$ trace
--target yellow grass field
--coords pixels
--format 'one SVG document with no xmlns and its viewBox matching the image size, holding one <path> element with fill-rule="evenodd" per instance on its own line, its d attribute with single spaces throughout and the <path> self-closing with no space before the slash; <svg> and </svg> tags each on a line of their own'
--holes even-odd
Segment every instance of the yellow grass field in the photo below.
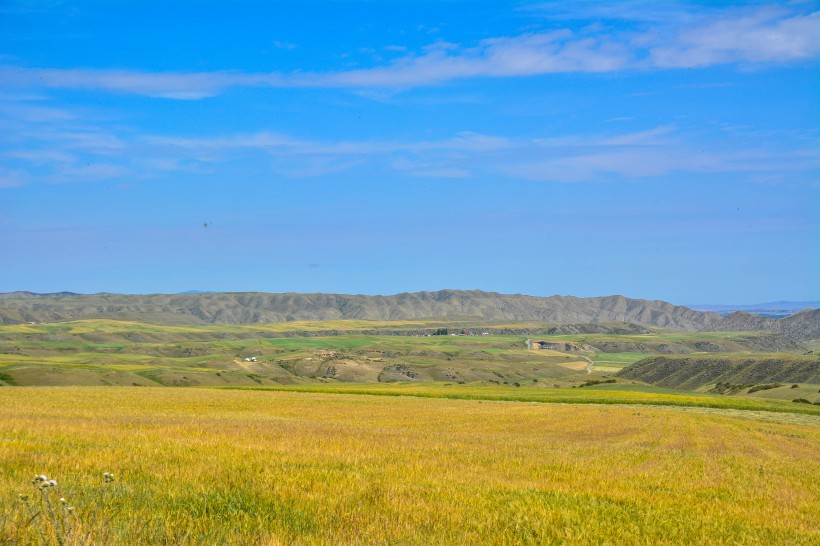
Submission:
<svg viewBox="0 0 820 546">
<path fill-rule="evenodd" d="M 21 510 L 18 494 L 33 494 L 32 475 L 44 473 L 61 483 L 52 495 L 68 499 L 88 526 L 104 470 L 116 474 L 92 537 L 99 543 L 136 544 L 820 544 L 820 426 L 812 422 L 771 422 L 722 412 L 698 413 L 668 407 L 538 403 L 297 392 L 163 388 L 0 388 L 0 544 L 38 544 L 37 526 Z"/>
</svg>

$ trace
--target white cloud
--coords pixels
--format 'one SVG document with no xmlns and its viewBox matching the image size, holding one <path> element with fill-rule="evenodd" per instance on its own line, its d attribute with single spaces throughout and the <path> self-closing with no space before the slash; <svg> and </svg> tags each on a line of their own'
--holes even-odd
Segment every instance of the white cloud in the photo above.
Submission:
<svg viewBox="0 0 820 546">
<path fill-rule="evenodd" d="M 31 106 L 17 99 L 12 104 L 7 100 L 0 103 L 0 115 L 10 119 L 14 119 L 27 123 L 56 122 L 75 119 L 75 114 L 66 110 L 57 108 L 40 106 Z"/>
<path fill-rule="evenodd" d="M 616 177 L 633 178 L 664 175 L 674 172 L 706 173 L 725 172 L 766 173 L 815 168 L 820 164 L 817 152 L 801 147 L 780 151 L 757 149 L 704 148 L 695 135 L 687 135 L 675 126 L 659 126 L 641 131 L 592 135 L 567 135 L 549 138 L 516 139 L 466 132 L 438 140 L 406 141 L 346 141 L 328 142 L 297 139 L 265 132 L 212 138 L 165 138 L 149 137 L 141 140 L 156 148 L 151 153 L 156 156 L 166 155 L 177 160 L 203 160 L 215 163 L 245 161 L 260 153 L 269 155 L 273 172 L 295 177 L 317 176 L 352 169 L 362 165 L 416 176 L 439 178 L 468 178 L 488 175 L 538 181 L 578 182 Z"/>
<path fill-rule="evenodd" d="M 267 131 L 262 131 L 257 133 L 206 138 L 146 137 L 145 141 L 151 144 L 182 148 L 220 150 L 248 148 L 265 149 L 273 149 L 283 147 L 291 148 L 303 146 L 303 142 Z"/>
<path fill-rule="evenodd" d="M 307 72 L 254 74 L 233 71 L 176 73 L 155 73 L 124 70 L 31 68 L 6 66 L 0 69 L 0 86 L 33 88 L 44 87 L 100 90 L 165 98 L 194 100 L 216 95 L 231 87 L 273 87 L 386 88 L 396 89 L 436 85 L 460 79 L 519 77 L 557 73 L 668 69 L 684 67 L 704 67 L 724 64 L 791 63 L 820 57 L 820 12 L 807 13 L 801 4 L 703 9 L 695 13 L 676 3 L 660 9 L 657 4 L 629 2 L 624 4 L 586 4 L 570 10 L 553 3 L 539 9 L 557 20 L 571 12 L 585 13 L 587 17 L 620 18 L 639 23 L 634 28 L 591 24 L 575 30 L 568 28 L 485 39 L 470 47 L 439 40 L 415 54 L 407 54 L 381 66 L 331 72 Z"/>
<path fill-rule="evenodd" d="M 13 170 L 0 168 L 0 188 L 12 188 L 24 185 L 26 180 L 26 176 L 24 172 L 20 170 Z"/>
<path fill-rule="evenodd" d="M 763 149 L 743 149 L 739 150 L 717 149 L 707 150 L 680 138 L 663 143 L 636 145 L 611 144 L 621 139 L 616 137 L 609 139 L 591 138 L 587 144 L 571 148 L 561 147 L 544 153 L 541 158 L 534 154 L 523 154 L 517 162 L 503 166 L 503 171 L 507 176 L 535 181 L 580 182 L 594 180 L 604 180 L 617 177 L 630 179 L 666 175 L 675 172 L 699 174 L 736 172 L 757 173 L 764 175 L 820 168 L 820 157 L 811 151 L 802 150 L 775 151 Z"/>
<path fill-rule="evenodd" d="M 820 11 L 805 15 L 785 16 L 786 10 L 773 7 L 765 7 L 752 11 L 736 12 L 734 17 L 715 17 L 682 29 L 675 40 L 670 43 L 660 43 L 650 48 L 650 62 L 653 67 L 700 67 L 730 63 L 781 63 L 814 58 L 820 55 Z"/>
<path fill-rule="evenodd" d="M 193 136 L 145 135 L 123 126 L 107 126 L 109 120 L 77 115 L 70 111 L 56 116 L 33 116 L 32 121 L 6 120 L 0 131 L 0 187 L 10 187 L 41 182 L 52 183 L 162 178 L 173 172 L 212 174 L 230 172 L 240 166 L 244 172 L 273 173 L 289 177 L 313 177 L 364 168 L 371 172 L 441 179 L 466 178 L 507 180 L 512 179 L 565 182 L 657 176 L 675 172 L 746 172 L 764 178 L 789 172 L 807 172 L 820 166 L 813 133 L 784 134 L 782 140 L 755 133 L 755 128 L 727 127 L 716 142 L 702 143 L 702 134 L 693 134 L 676 125 L 663 125 L 637 130 L 616 130 L 617 124 L 599 134 L 570 134 L 523 138 L 463 131 L 437 138 L 410 140 L 316 140 L 267 131 L 201 137 Z M 761 142 L 781 142 L 779 150 L 757 149 Z"/>
<path fill-rule="evenodd" d="M 194 151 L 219 152 L 230 152 L 240 150 L 261 150 L 272 154 L 305 155 L 334 155 L 339 156 L 385 154 L 399 152 L 422 152 L 432 150 L 445 150 L 486 151 L 502 149 L 510 145 L 509 140 L 503 137 L 492 136 L 471 132 L 460 132 L 451 138 L 438 141 L 348 141 L 328 142 L 301 140 L 265 131 L 256 133 L 206 138 L 145 137 L 147 143 L 160 146 L 182 148 Z"/>
<path fill-rule="evenodd" d="M 46 149 L 48 150 L 16 149 L 7 150 L 0 153 L 0 157 L 16 160 L 24 161 L 32 164 L 53 163 L 73 163 L 77 157 L 62 150 Z"/>
<path fill-rule="evenodd" d="M 276 48 L 288 50 L 292 50 L 297 48 L 298 47 L 294 44 L 288 42 L 280 41 L 277 40 L 272 42 L 272 43 Z"/>
<path fill-rule="evenodd" d="M 634 145 L 649 144 L 656 145 L 662 142 L 659 137 L 672 133 L 676 130 L 675 126 L 670 125 L 666 126 L 661 126 L 638 132 L 621 134 L 615 136 L 602 138 L 598 144 L 617 146 Z"/>
<path fill-rule="evenodd" d="M 123 70 L 85 69 L 57 69 L 10 67 L 0 68 L 0 79 L 7 86 L 68 88 L 73 89 L 95 89 L 163 98 L 180 99 L 199 99 L 215 95 L 232 86 L 262 85 L 277 86 L 277 75 L 257 75 L 234 72 L 166 73 L 153 73 Z"/>
<path fill-rule="evenodd" d="M 132 173 L 130 170 L 122 165 L 109 163 L 88 163 L 60 167 L 47 179 L 51 182 L 96 181 L 120 178 Z"/>
<path fill-rule="evenodd" d="M 535 16 L 556 21 L 620 21 L 665 23 L 672 22 L 681 23 L 691 20 L 692 16 L 685 3 L 673 0 L 658 1 L 636 0 L 603 1 L 599 0 L 576 0 L 569 2 L 562 0 L 555 0 L 521 7 L 520 9 Z M 698 7 L 698 11 L 720 11 L 701 3 Z"/>
<path fill-rule="evenodd" d="M 406 158 L 400 158 L 392 162 L 391 167 L 396 170 L 416 176 L 425 178 L 462 179 L 470 178 L 471 174 L 467 169 L 460 167 L 441 167 L 422 161 L 412 161 Z"/>
</svg>

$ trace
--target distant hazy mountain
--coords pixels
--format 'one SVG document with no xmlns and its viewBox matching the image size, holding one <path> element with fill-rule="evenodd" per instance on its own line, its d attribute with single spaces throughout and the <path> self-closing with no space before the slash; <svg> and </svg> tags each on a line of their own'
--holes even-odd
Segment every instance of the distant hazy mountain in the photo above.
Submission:
<svg viewBox="0 0 820 546">
<path fill-rule="evenodd" d="M 478 291 L 443 290 L 434 292 L 403 293 L 389 296 L 326 294 L 219 293 L 131 295 L 106 294 L 84 295 L 65 293 L 41 295 L 23 292 L 0 295 L 0 323 L 46 322 L 90 318 L 109 318 L 144 321 L 160 324 L 205 323 L 243 324 L 305 320 L 337 320 L 342 319 L 391 320 L 433 318 L 475 318 L 491 321 L 526 321 L 554 324 L 573 324 L 615 322 L 626 322 L 641 325 L 694 331 L 735 324 L 715 313 L 703 312 L 661 301 L 640 300 L 617 296 L 582 298 L 567 296 L 538 297 Z M 789 334 L 787 329 L 766 322 L 759 325 Z M 801 331 L 815 331 L 801 325 Z M 749 326 L 757 326 L 757 322 L 749 321 Z"/>
<path fill-rule="evenodd" d="M 71 297 L 69 296 L 83 296 L 81 294 L 70 292 L 46 293 L 36 293 L 25 291 L 13 291 L 15 292 L 0 293 L 0 299 L 17 299 L 40 298 Z"/>
<path fill-rule="evenodd" d="M 193 290 L 190 290 L 181 292 L 177 293 L 179 294 L 195 294 L 210 293 L 214 293 L 211 291 Z"/>
<path fill-rule="evenodd" d="M 687 306 L 696 310 L 714 312 L 725 316 L 738 311 L 744 311 L 767 317 L 778 318 L 794 314 L 807 309 L 813 309 L 820 308 L 820 301 L 779 301 L 775 302 L 770 302 L 753 304 L 737 305 L 704 304 L 692 305 Z"/>
</svg>

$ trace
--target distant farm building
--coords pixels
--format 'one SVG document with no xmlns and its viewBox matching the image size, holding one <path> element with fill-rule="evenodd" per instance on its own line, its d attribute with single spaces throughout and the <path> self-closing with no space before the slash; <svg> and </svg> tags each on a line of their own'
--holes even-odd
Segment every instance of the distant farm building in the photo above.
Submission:
<svg viewBox="0 0 820 546">
<path fill-rule="evenodd" d="M 580 346 L 572 342 L 550 341 L 537 341 L 530 339 L 526 340 L 528 350 L 550 350 L 566 352 L 594 352 L 598 351 L 594 347 L 584 344 Z"/>
</svg>

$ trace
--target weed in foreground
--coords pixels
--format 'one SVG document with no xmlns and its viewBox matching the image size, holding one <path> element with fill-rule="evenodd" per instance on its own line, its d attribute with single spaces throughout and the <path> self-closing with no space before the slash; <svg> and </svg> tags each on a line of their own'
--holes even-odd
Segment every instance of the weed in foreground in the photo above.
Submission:
<svg viewBox="0 0 820 546">
<path fill-rule="evenodd" d="M 77 546 L 95 544 L 98 517 L 103 506 L 107 489 L 115 480 L 114 474 L 105 471 L 96 503 L 91 509 L 93 516 L 85 523 L 72 505 L 62 495 L 57 501 L 58 482 L 44 474 L 36 475 L 31 483 L 36 490 L 34 495 L 19 494 L 19 501 L 25 509 L 24 523 L 16 529 L 15 536 L 8 535 L 3 537 L 3 544 L 20 544 L 20 535 L 33 529 L 43 544 L 57 544 L 61 546 Z M 3 521 L 13 521 L 13 514 L 4 516 Z"/>
</svg>

